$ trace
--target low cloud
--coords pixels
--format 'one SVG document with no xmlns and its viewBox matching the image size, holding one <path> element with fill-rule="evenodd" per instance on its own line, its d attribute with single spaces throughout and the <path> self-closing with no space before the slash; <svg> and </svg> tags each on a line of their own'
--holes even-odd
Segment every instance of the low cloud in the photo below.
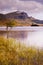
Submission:
<svg viewBox="0 0 43 65">
<path fill-rule="evenodd" d="M 25 1 L 20 1 L 18 4 L 18 10 L 22 10 L 30 12 L 36 12 L 43 11 L 43 5 L 42 4 L 35 1 L 27 1 L 23 2 Z"/>
<path fill-rule="evenodd" d="M 43 1 L 41 0 L 41 2 L 39 2 L 40 0 L 36 0 L 36 1 L 35 0 L 31 0 L 29 1 L 29 0 L 25 0 L 25 1 L 24 0 L 0 0 L 0 12 L 6 13 L 6 12 L 15 11 L 15 10 L 19 10 L 19 11 L 26 11 L 27 13 L 32 14 L 34 13 L 35 14 L 35 13 L 40 13 L 43 12 L 43 4 L 42 5 Z M 41 3 L 42 2 L 42 3 Z"/>
<path fill-rule="evenodd" d="M 43 3 L 43 0 L 19 0 L 22 1 L 34 1 L 38 2 Z"/>
</svg>

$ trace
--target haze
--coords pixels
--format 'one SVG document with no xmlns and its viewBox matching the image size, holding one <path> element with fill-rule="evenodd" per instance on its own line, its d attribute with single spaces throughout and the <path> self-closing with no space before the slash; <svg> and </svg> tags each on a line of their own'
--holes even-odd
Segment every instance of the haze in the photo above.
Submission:
<svg viewBox="0 0 43 65">
<path fill-rule="evenodd" d="M 32 16 L 38 19 L 39 19 L 43 20 L 43 0 L 0 0 L 0 13 L 4 13 L 4 14 L 9 12 L 13 12 L 17 10 L 19 11 L 23 11 L 27 12 L 29 16 Z"/>
</svg>

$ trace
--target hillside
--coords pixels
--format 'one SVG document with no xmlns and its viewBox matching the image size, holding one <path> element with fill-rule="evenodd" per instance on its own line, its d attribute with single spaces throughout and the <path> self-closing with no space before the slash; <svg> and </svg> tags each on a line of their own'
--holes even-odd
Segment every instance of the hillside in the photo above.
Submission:
<svg viewBox="0 0 43 65">
<path fill-rule="evenodd" d="M 43 20 L 39 20 L 32 17 L 30 17 L 26 14 L 28 13 L 23 12 L 15 11 L 17 12 L 13 12 L 6 14 L 0 14 L 0 26 L 4 26 L 3 25 L 5 26 L 7 22 L 8 23 L 10 21 L 12 21 L 13 22 L 15 26 L 43 26 Z"/>
</svg>

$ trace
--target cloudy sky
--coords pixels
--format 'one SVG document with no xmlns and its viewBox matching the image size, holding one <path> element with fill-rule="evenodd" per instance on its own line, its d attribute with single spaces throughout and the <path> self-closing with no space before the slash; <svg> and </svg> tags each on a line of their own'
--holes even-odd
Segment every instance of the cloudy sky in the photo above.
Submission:
<svg viewBox="0 0 43 65">
<path fill-rule="evenodd" d="M 19 11 L 23 11 L 27 12 L 29 16 L 32 16 L 36 18 L 41 19 L 43 20 L 43 0 L 0 0 L 0 13 L 5 13 L 14 11 L 18 10 Z"/>
</svg>

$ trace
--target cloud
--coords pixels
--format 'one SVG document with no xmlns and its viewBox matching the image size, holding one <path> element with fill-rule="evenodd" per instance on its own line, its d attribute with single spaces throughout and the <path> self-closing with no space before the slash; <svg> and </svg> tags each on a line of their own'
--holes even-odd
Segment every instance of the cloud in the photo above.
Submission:
<svg viewBox="0 0 43 65">
<path fill-rule="evenodd" d="M 19 10 L 19 11 L 26 11 L 27 13 L 29 13 L 29 14 L 36 14 L 37 13 L 37 14 L 43 12 L 43 4 L 42 5 L 43 1 L 42 0 L 0 0 L 0 12 L 6 13 L 6 12 L 10 12 L 10 11 Z M 38 2 L 41 1 L 41 2 Z M 41 3 L 42 2 L 42 3 Z"/>
<path fill-rule="evenodd" d="M 34 1 L 26 1 L 14 0 L 2 0 L 4 1 L 0 0 L 0 11 L 9 10 L 22 10 L 30 12 L 34 12 L 43 11 L 43 5 L 41 3 Z"/>
<path fill-rule="evenodd" d="M 40 3 L 33 1 L 27 1 L 23 2 L 25 1 L 20 1 L 18 4 L 18 10 L 22 10 L 30 12 L 36 12 L 43 11 L 43 5 Z"/>
<path fill-rule="evenodd" d="M 17 0 L 0 0 L 0 9 L 1 11 L 4 10 L 2 11 L 7 10 L 13 9 L 14 6 L 14 9 L 16 9 L 16 5 L 17 1 L 16 3 Z"/>
<path fill-rule="evenodd" d="M 38 2 L 43 3 L 43 0 L 19 0 L 22 1 L 34 1 Z"/>
</svg>

